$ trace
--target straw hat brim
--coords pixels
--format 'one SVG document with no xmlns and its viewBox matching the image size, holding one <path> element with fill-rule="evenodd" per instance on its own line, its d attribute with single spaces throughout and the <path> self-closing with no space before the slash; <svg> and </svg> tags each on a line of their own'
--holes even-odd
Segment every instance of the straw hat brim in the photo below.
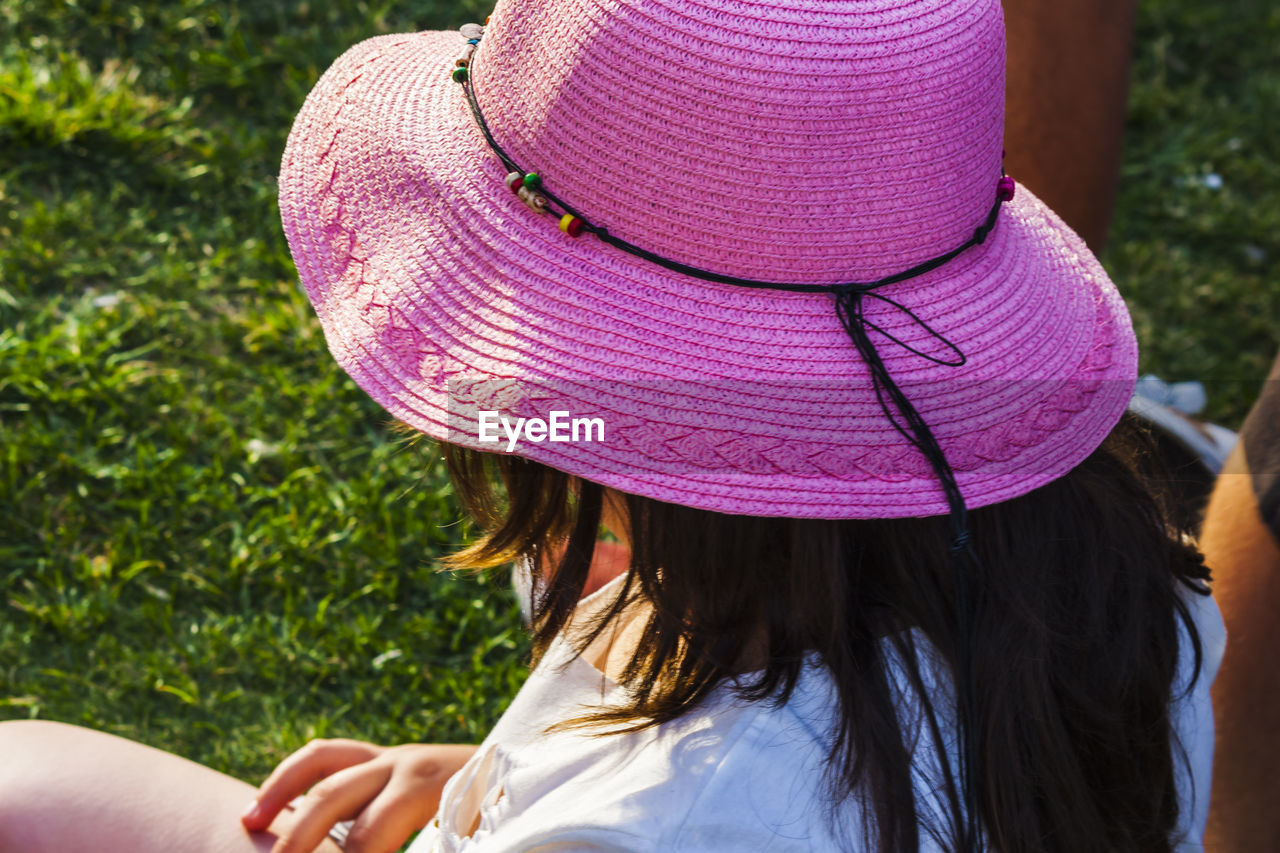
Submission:
<svg viewBox="0 0 1280 853">
<path fill-rule="evenodd" d="M 884 415 L 867 370 L 837 319 L 829 296 L 721 285 L 675 273 L 586 236 L 574 239 L 558 229 L 554 218 L 532 212 L 503 185 L 505 170 L 485 142 L 451 73 L 461 38 L 455 31 L 380 36 L 357 44 L 335 62 L 306 99 L 289 136 L 279 180 L 280 210 L 291 252 L 335 358 L 360 387 L 395 417 L 433 437 L 490 451 L 507 447 L 478 441 L 477 410 L 548 419 L 553 410 L 602 419 L 603 441 L 520 441 L 518 454 L 608 486 L 688 506 L 735 514 L 828 518 L 929 516 L 949 511 L 935 474 Z M 1137 346 L 1125 305 L 1103 269 L 1076 234 L 1021 185 L 989 238 L 932 273 L 883 289 L 966 355 L 963 367 L 934 364 L 873 331 L 882 360 L 938 438 L 970 508 L 1022 495 L 1065 474 L 1096 448 L 1124 412 L 1136 379 Z M 945 349 L 895 306 L 867 300 L 866 317 L 908 345 L 946 357 Z"/>
</svg>

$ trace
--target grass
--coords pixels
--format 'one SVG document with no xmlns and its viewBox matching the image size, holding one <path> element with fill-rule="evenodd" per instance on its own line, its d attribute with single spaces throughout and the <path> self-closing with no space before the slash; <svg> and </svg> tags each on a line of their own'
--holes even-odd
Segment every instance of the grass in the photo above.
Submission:
<svg viewBox="0 0 1280 853">
<path fill-rule="evenodd" d="M 1142 368 L 1170 378 L 1204 380 L 1210 396 L 1209 418 L 1237 428 L 1280 346 L 1280 281 L 1272 273 L 1280 256 L 1280 19 L 1280 6 L 1260 0 L 1222 4 L 1181 0 L 1140 3 L 1121 189 L 1110 247 L 1103 260 L 1131 306 L 1142 351 Z"/>
<path fill-rule="evenodd" d="M 329 355 L 287 253 L 275 205 L 274 176 L 292 115 L 322 69 L 348 44 L 381 31 L 456 25 L 480 13 L 417 3 L 424 20 L 410 20 L 406 8 L 356 3 L 25 3 L 0 1 L 0 31 L 10 32 L 0 56 L 0 580 L 0 718 L 39 717 L 87 724 L 170 749 L 244 778 L 258 780 L 283 756 L 314 736 L 353 736 L 381 742 L 479 740 L 523 680 L 526 643 L 504 579 L 449 578 L 435 572 L 434 558 L 465 535 L 435 454 L 391 437 L 384 414 L 342 374 Z"/>
<path fill-rule="evenodd" d="M 442 577 L 433 561 L 466 535 L 437 457 L 393 437 L 383 414 L 333 364 L 289 258 L 276 211 L 274 177 L 292 116 L 323 68 L 352 42 L 377 33 L 458 26 L 488 12 L 480 3 L 194 0 L 158 4 L 123 0 L 0 0 L 0 152 L 0 718 L 38 717 L 87 724 L 169 749 L 252 781 L 312 736 L 348 736 L 381 742 L 479 740 L 522 681 L 527 647 L 505 578 Z M 1280 282 L 1270 275 L 1280 254 L 1280 13 L 1270 1 L 1150 0 L 1141 4 L 1122 191 L 1106 264 L 1131 302 L 1143 350 L 1143 368 L 1170 378 L 1209 381 L 1212 418 L 1237 426 L 1280 343 Z"/>
</svg>

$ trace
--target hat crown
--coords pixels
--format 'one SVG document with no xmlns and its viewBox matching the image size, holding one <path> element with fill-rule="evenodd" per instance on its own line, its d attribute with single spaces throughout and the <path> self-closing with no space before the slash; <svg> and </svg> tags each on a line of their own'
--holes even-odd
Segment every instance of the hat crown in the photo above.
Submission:
<svg viewBox="0 0 1280 853">
<path fill-rule="evenodd" d="M 903 3 L 832 0 L 819 4 L 729 2 L 713 8 L 690 3 L 616 2 L 603 6 L 583 0 L 509 0 L 496 6 L 472 66 L 476 95 L 493 136 L 523 169 L 539 172 L 549 190 L 613 234 L 670 259 L 719 273 L 808 284 L 875 280 L 946 252 L 967 240 L 990 211 L 1000 170 L 1004 93 L 1004 30 L 999 0 L 909 0 Z"/>
</svg>

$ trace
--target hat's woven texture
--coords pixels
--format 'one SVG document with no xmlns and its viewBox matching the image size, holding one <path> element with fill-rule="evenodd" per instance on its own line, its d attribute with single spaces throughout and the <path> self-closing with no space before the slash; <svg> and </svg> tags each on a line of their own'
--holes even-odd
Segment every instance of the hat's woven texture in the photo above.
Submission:
<svg viewBox="0 0 1280 853">
<path fill-rule="evenodd" d="M 948 507 L 931 466 L 889 422 L 828 295 L 742 288 L 677 274 L 586 236 L 573 239 L 515 197 L 450 73 L 466 38 L 452 31 L 370 38 L 339 57 L 308 97 L 288 138 L 279 185 L 284 231 L 335 358 L 357 383 L 397 418 L 435 437 L 491 451 L 505 447 L 477 441 L 476 411 L 491 408 L 514 420 L 560 410 L 605 421 L 605 441 L 519 443 L 517 453 L 625 491 L 721 512 L 800 517 L 893 517 L 947 513 Z M 988 214 L 1000 172 L 1004 50 L 998 0 L 918 0 L 794 3 L 514 0 L 498 4 L 474 58 L 472 84 L 494 138 L 552 191 L 611 233 L 668 258 L 715 272 L 779 282 L 826 284 L 880 279 L 965 243 Z M 1136 376 L 1136 346 L 1123 301 L 1082 241 L 1021 186 L 987 240 L 934 271 L 879 291 L 908 307 L 968 357 L 960 368 L 934 364 L 872 331 L 885 364 L 935 434 L 971 508 L 1023 494 L 1066 473 L 1098 445 L 1125 410 Z M 865 315 L 908 345 L 937 354 L 940 344 L 893 306 L 869 299 Z"/>
</svg>

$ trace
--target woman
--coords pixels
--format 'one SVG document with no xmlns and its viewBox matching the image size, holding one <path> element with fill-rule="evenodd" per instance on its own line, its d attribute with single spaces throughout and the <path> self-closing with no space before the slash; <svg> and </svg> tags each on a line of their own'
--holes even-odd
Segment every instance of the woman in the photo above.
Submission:
<svg viewBox="0 0 1280 853">
<path fill-rule="evenodd" d="M 518 559 L 528 573 L 537 668 L 493 732 L 480 747 L 319 743 L 288 759 L 258 791 L 244 826 L 274 832 L 276 853 L 311 849 L 337 821 L 352 819 L 347 850 L 390 850 L 426 823 L 411 850 L 1198 849 L 1206 811 L 1213 728 L 1207 695 L 1224 639 L 1199 556 L 1145 485 L 1136 436 L 1119 422 L 1136 380 L 1136 345 L 1124 302 L 1081 240 L 1001 169 L 1004 45 L 999 3 L 963 0 L 708 7 L 691 4 L 595 5 L 515 0 L 498 5 L 487 27 L 380 37 L 355 46 L 324 75 L 297 117 L 281 167 L 280 201 L 285 233 L 333 354 L 358 384 L 407 426 L 447 443 L 456 488 L 486 533 L 453 563 L 488 567 Z M 247 850 L 221 812 L 237 783 L 112 740 L 92 772 L 79 757 L 103 736 L 48 725 L 31 731 L 16 763 L 32 794 L 5 793 L 7 836 L 52 845 L 87 838 L 107 813 L 136 850 L 210 845 Z M 183 791 L 183 804 L 117 808 L 83 779 L 127 763 L 136 789 Z M 630 546 L 627 572 L 581 602 L 602 521 Z M 75 756 L 73 778 L 49 779 L 48 753 Z M 216 805 L 193 817 L 189 796 L 205 786 Z M 45 820 L 53 802 L 75 805 L 57 825 Z"/>
</svg>

